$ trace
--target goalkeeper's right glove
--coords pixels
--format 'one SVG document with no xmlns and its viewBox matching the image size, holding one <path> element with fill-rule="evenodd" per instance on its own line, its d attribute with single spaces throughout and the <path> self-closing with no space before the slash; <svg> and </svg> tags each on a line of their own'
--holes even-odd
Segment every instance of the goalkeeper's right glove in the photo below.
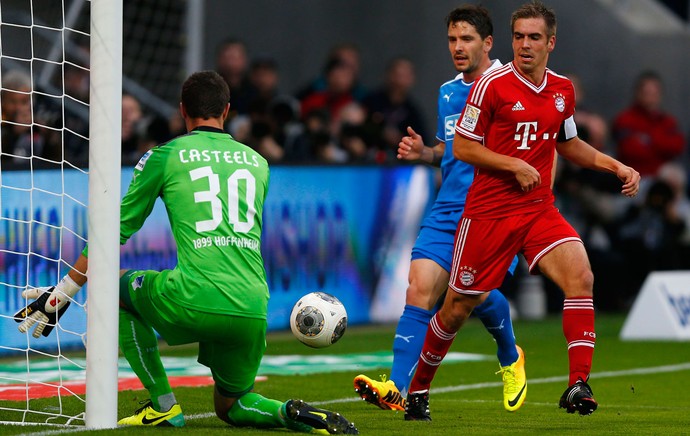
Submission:
<svg viewBox="0 0 690 436">
<path fill-rule="evenodd" d="M 15 321 L 21 324 L 17 327 L 23 334 L 35 324 L 38 323 L 32 335 L 33 337 L 38 338 L 42 334 L 46 338 L 53 329 L 70 304 L 70 300 L 79 290 L 81 286 L 76 284 L 67 274 L 56 286 L 50 287 L 34 288 L 28 289 L 22 292 L 22 296 L 26 299 L 36 299 L 31 304 L 27 305 L 25 309 L 21 310 L 14 315 Z"/>
</svg>

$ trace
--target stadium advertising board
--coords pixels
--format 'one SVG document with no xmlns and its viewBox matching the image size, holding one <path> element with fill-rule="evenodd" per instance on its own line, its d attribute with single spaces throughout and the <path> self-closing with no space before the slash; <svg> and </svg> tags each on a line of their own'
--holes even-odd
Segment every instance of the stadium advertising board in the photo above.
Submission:
<svg viewBox="0 0 690 436">
<path fill-rule="evenodd" d="M 288 319 L 293 305 L 304 293 L 322 291 L 335 295 L 346 307 L 350 324 L 365 323 L 391 310 L 390 304 L 379 304 L 371 315 L 370 308 L 374 300 L 397 301 L 390 292 L 402 292 L 403 303 L 408 270 L 399 266 L 406 264 L 422 217 L 433 194 L 433 172 L 427 168 L 411 166 L 391 167 L 277 167 L 272 168 L 269 192 L 264 209 L 262 248 L 271 295 L 268 325 L 271 330 L 289 328 Z M 3 188 L 0 204 L 3 218 L 0 236 L 0 306 L 5 317 L 0 318 L 0 341 L 7 347 L 26 348 L 27 336 L 19 333 L 10 316 L 25 305 L 20 292 L 27 286 L 50 286 L 66 272 L 66 262 L 73 262 L 82 250 L 87 231 L 87 175 L 76 171 L 34 170 L 3 173 Z M 154 269 L 174 268 L 176 261 L 176 252 L 163 203 L 159 200 L 143 228 L 121 250 L 121 268 Z M 73 306 L 61 320 L 63 327 L 75 332 L 85 332 L 85 311 Z M 52 333 L 49 338 L 31 339 L 31 347 L 56 347 L 56 336 Z M 82 337 L 62 334 L 61 346 L 79 345 Z M 66 195 L 46 193 L 63 176 Z M 123 196 L 131 179 L 132 168 L 122 170 L 122 190 Z M 77 294 L 77 301 L 83 304 L 88 291 Z M 394 282 L 396 288 L 380 285 Z"/>
</svg>

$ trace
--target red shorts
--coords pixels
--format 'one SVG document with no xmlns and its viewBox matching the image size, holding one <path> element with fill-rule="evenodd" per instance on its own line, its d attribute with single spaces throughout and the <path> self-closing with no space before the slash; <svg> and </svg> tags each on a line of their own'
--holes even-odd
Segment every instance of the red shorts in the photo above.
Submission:
<svg viewBox="0 0 690 436">
<path fill-rule="evenodd" d="M 449 287 L 459 293 L 474 295 L 490 291 L 499 287 L 515 255 L 522 252 L 528 264 L 530 272 L 536 274 L 533 270 L 543 256 L 560 244 L 570 241 L 582 242 L 576 231 L 562 216 L 554 206 L 545 211 L 523 215 L 515 215 L 500 219 L 484 220 L 461 219 L 456 232 L 454 250 Z"/>
</svg>

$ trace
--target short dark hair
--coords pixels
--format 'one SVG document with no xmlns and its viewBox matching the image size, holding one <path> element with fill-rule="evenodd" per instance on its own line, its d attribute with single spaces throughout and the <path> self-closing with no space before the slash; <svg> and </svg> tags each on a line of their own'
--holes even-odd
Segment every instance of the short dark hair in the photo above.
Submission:
<svg viewBox="0 0 690 436">
<path fill-rule="evenodd" d="M 221 117 L 230 99 L 230 92 L 227 84 L 216 71 L 206 71 L 196 72 L 187 78 L 182 87 L 181 96 L 181 101 L 187 114 L 191 118 L 199 118 L 208 119 Z"/>
<path fill-rule="evenodd" d="M 557 22 L 554 10 L 545 6 L 540 0 L 534 0 L 529 3 L 524 4 L 514 11 L 511 17 L 511 32 L 514 31 L 515 22 L 519 19 L 540 18 L 544 19 L 546 25 L 547 37 L 550 37 L 556 34 Z"/>
<path fill-rule="evenodd" d="M 446 17 L 446 27 L 448 28 L 451 24 L 462 21 L 462 22 L 466 22 L 474 27 L 482 39 L 485 39 L 489 36 L 493 36 L 493 25 L 492 20 L 487 9 L 482 6 L 476 5 L 464 5 L 452 10 Z"/>
</svg>

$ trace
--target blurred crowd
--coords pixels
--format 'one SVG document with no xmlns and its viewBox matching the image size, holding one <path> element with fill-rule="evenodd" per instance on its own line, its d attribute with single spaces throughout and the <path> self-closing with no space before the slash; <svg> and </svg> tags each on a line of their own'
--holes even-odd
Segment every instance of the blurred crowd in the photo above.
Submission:
<svg viewBox="0 0 690 436">
<path fill-rule="evenodd" d="M 578 168 L 561 159 L 558 164 L 555 188 L 559 208 L 580 233 L 590 253 L 602 305 L 614 308 L 625 304 L 636 292 L 649 271 L 668 269 L 690 269 L 690 190 L 687 183 L 688 165 L 687 137 L 676 117 L 663 109 L 664 83 L 654 70 L 640 73 L 626 106 L 611 120 L 607 120 L 589 105 L 577 77 L 569 75 L 575 86 L 578 102 L 575 117 L 579 135 L 596 147 L 638 170 L 643 177 L 643 189 L 637 199 L 629 200 L 619 194 L 620 186 L 615 177 Z M 377 86 L 369 89 L 360 82 L 360 52 L 356 46 L 345 43 L 333 47 L 323 62 L 320 74 L 289 94 L 280 89 L 280 67 L 272 57 L 250 56 L 243 40 L 227 39 L 216 50 L 215 69 L 226 79 L 231 91 L 231 112 L 225 127 L 236 139 L 256 149 L 271 163 L 301 164 L 396 163 L 396 146 L 410 125 L 431 145 L 435 142 L 418 104 L 411 96 L 415 81 L 415 66 L 409 58 L 397 57 L 390 59 Z M 61 86 L 69 97 L 58 100 L 31 90 L 31 78 L 22 71 L 2 72 L 2 165 L 28 166 L 43 162 L 86 162 L 88 155 L 88 71 L 67 65 Z M 146 110 L 135 95 L 124 94 L 122 102 L 122 164 L 131 166 L 150 148 L 185 132 L 180 115 L 165 118 Z"/>
<path fill-rule="evenodd" d="M 292 93 L 283 93 L 280 88 L 280 70 L 275 60 L 265 56 L 250 57 L 244 42 L 232 39 L 221 42 L 216 52 L 215 69 L 226 79 L 231 91 L 231 112 L 225 127 L 236 139 L 256 149 L 272 163 L 394 163 L 398 142 L 409 124 L 425 137 L 429 133 L 419 106 L 410 95 L 415 82 L 415 66 L 408 58 L 396 57 L 388 62 L 380 84 L 376 88 L 367 89 L 360 83 L 360 52 L 354 45 L 344 44 L 333 47 L 324 62 L 320 74 Z M 3 73 L 2 114 L 2 162 L 19 165 L 27 164 L 31 156 L 39 159 L 76 162 L 85 162 L 88 151 L 87 142 L 79 140 L 88 137 L 86 121 L 60 106 L 61 101 L 51 106 L 51 99 L 39 93 L 31 93 L 31 78 L 20 70 Z M 184 125 L 178 113 L 168 119 L 147 110 L 135 95 L 125 94 L 122 101 L 122 165 L 132 165 L 149 148 L 184 133 Z M 81 71 L 73 71 L 64 81 L 66 100 L 88 104 L 88 71 L 82 78 L 76 77 Z M 61 133 L 63 112 L 68 133 L 63 151 Z"/>
<path fill-rule="evenodd" d="M 238 140 L 255 148 L 271 162 L 300 163 L 329 163 L 394 162 L 398 143 L 408 125 L 418 126 L 426 134 L 425 122 L 418 105 L 410 96 L 415 82 L 415 67 L 409 59 L 400 57 L 389 60 L 379 87 L 370 90 L 365 88 L 360 81 L 360 52 L 354 45 L 344 44 L 333 47 L 325 60 L 320 74 L 290 95 L 279 91 L 279 67 L 272 58 L 259 56 L 250 61 L 245 45 L 240 40 L 226 40 L 219 46 L 216 58 L 216 69 L 228 82 L 231 92 L 231 116 L 227 126 L 229 132 Z"/>
<path fill-rule="evenodd" d="M 606 174 L 579 168 L 562 159 L 558 163 L 555 191 L 559 208 L 581 236 L 587 248 L 595 277 L 595 291 L 598 307 L 605 309 L 628 308 L 650 271 L 690 269 L 690 191 L 687 181 L 688 168 L 687 137 L 681 130 L 675 116 L 663 110 L 664 86 L 661 78 L 655 71 L 644 71 L 639 74 L 634 84 L 628 106 L 623 108 L 610 123 L 589 106 L 577 76 L 570 75 L 576 91 L 577 105 L 575 116 L 579 136 L 597 148 L 610 154 L 639 171 L 642 177 L 640 194 L 632 200 L 620 195 L 620 184 L 616 178 Z"/>
</svg>

